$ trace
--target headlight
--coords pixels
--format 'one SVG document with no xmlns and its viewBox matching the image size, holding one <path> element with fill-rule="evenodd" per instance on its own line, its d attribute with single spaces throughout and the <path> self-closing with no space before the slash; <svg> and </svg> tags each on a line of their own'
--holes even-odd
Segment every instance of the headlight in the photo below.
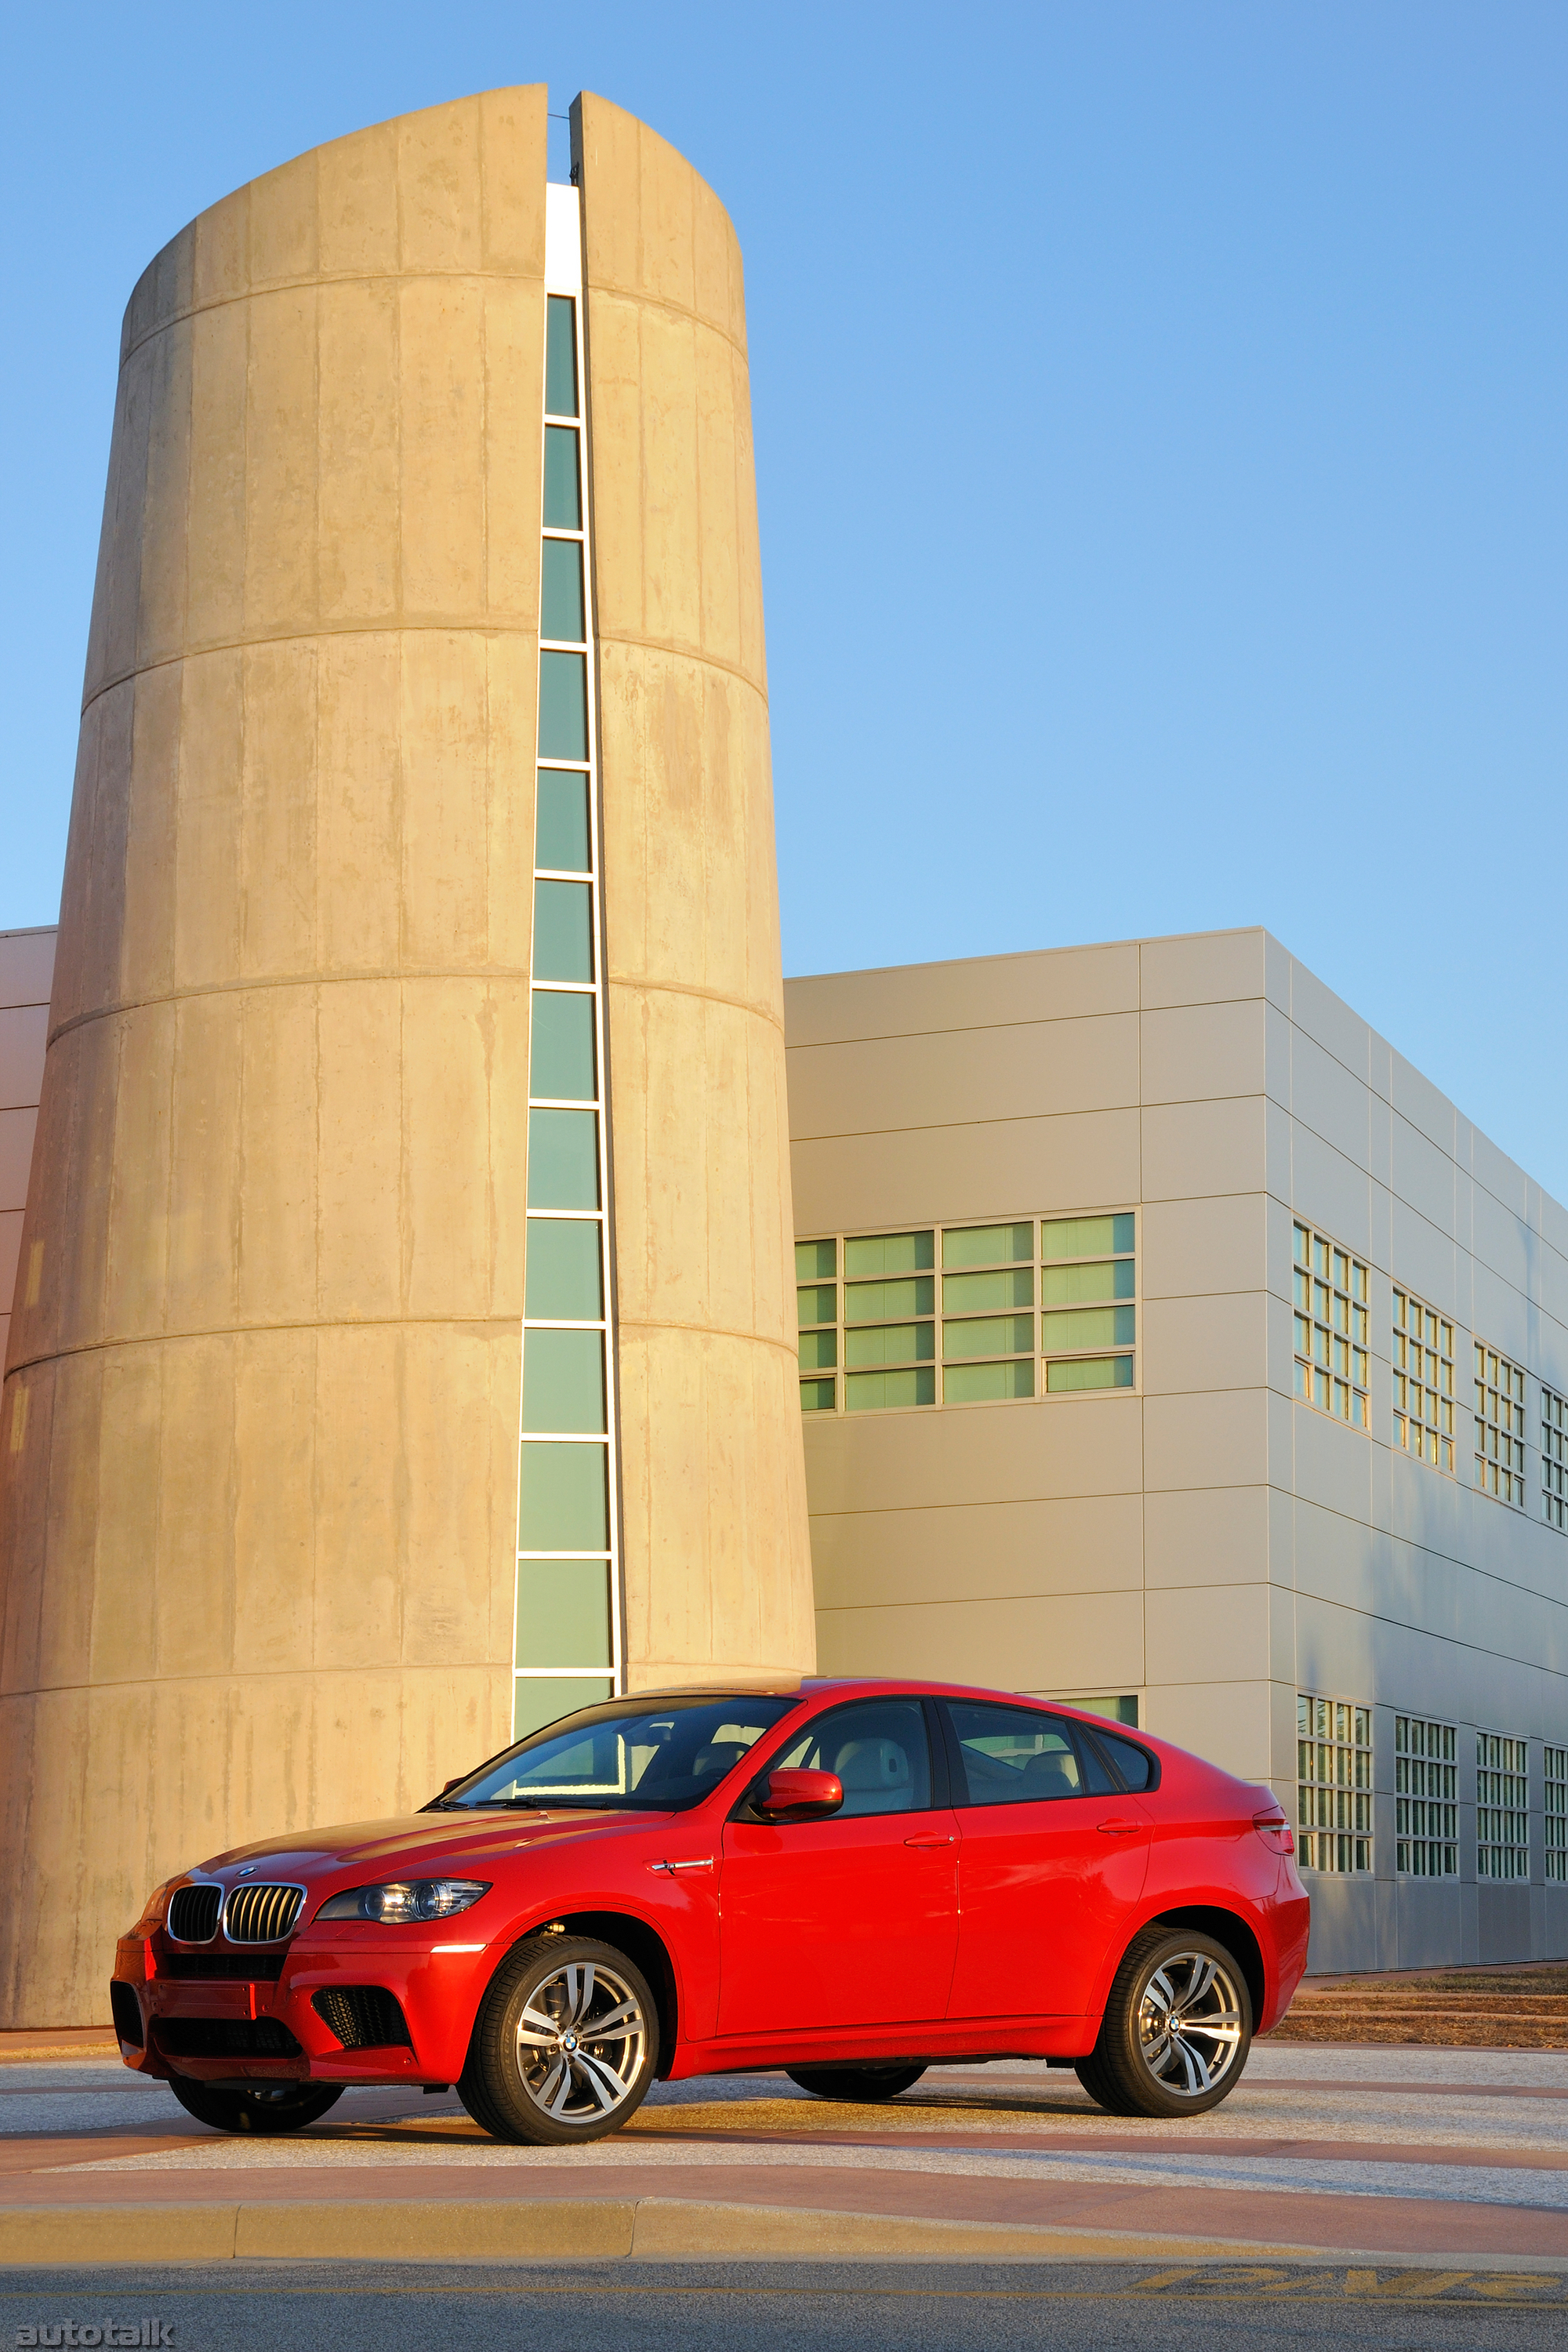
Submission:
<svg viewBox="0 0 1568 2352">
<path fill-rule="evenodd" d="M 171 1882 L 163 1883 L 155 1888 L 146 1900 L 132 1933 L 151 1928 L 160 1924 L 165 1916 Z"/>
<path fill-rule="evenodd" d="M 491 1883 L 446 1878 L 383 1883 L 344 1891 L 328 1900 L 315 1916 L 323 1920 L 356 1918 L 374 1920 L 385 1924 L 405 1924 L 447 1917 L 468 1909 L 488 1892 Z"/>
</svg>

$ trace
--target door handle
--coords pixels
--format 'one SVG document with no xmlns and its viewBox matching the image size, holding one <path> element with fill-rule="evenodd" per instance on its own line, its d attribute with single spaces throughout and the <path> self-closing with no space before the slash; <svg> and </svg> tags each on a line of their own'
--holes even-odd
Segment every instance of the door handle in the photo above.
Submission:
<svg viewBox="0 0 1568 2352">
<path fill-rule="evenodd" d="M 956 1843 L 955 1836 L 950 1834 L 910 1837 L 904 1841 L 907 1847 L 921 1850 L 932 1850 L 947 1847 Z"/>
<path fill-rule="evenodd" d="M 650 1863 L 649 1868 L 656 1873 L 662 1872 L 672 1875 L 679 1872 L 712 1870 L 714 1864 L 713 1856 L 685 1860 L 660 1860 Z"/>
<path fill-rule="evenodd" d="M 1140 1822 L 1123 1817 L 1112 1817 L 1102 1821 L 1097 1825 L 1100 1833 L 1111 1836 L 1122 1836 L 1140 1832 L 1143 1826 Z"/>
</svg>

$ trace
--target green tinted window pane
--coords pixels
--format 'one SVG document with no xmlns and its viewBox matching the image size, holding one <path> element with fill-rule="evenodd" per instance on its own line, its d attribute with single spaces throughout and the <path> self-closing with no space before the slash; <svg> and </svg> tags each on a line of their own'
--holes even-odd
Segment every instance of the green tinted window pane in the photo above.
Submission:
<svg viewBox="0 0 1568 2352">
<path fill-rule="evenodd" d="M 602 1334 L 596 1331 L 530 1328 L 525 1331 L 522 1428 L 527 1432 L 600 1434 L 605 1432 L 605 1393 Z"/>
<path fill-rule="evenodd" d="M 845 1243 L 845 1273 L 849 1276 L 873 1276 L 921 1270 L 934 1266 L 934 1231 L 851 1238 Z"/>
<path fill-rule="evenodd" d="M 944 1276 L 942 1288 L 944 1315 L 1030 1307 L 1034 1298 L 1034 1277 L 1032 1266 L 994 1273 Z"/>
<path fill-rule="evenodd" d="M 597 1115 L 591 1111 L 533 1108 L 529 1115 L 528 1205 L 531 1208 L 598 1209 Z"/>
<path fill-rule="evenodd" d="M 527 1220 L 525 1316 L 542 1320 L 595 1321 L 603 1318 L 601 1227 L 595 1220 L 532 1218 Z"/>
<path fill-rule="evenodd" d="M 574 302 L 571 297 L 550 295 L 547 304 L 547 331 L 545 409 L 550 415 L 574 417 L 578 413 Z"/>
<path fill-rule="evenodd" d="M 1104 1255 L 1134 1250 L 1134 1217 L 1131 1213 L 1119 1214 L 1044 1222 L 1041 1228 L 1041 1255 L 1046 1260 Z"/>
<path fill-rule="evenodd" d="M 533 976 L 537 980 L 591 982 L 594 977 L 591 888 L 586 883 L 539 880 L 534 887 Z"/>
<path fill-rule="evenodd" d="M 540 867 L 568 872 L 589 872 L 591 868 L 588 777 L 582 772 L 541 769 L 537 780 L 535 863 Z"/>
<path fill-rule="evenodd" d="M 1135 1308 L 1120 1306 L 1103 1308 L 1088 1308 L 1073 1312 L 1050 1312 L 1042 1316 L 1042 1348 L 1045 1352 L 1128 1345 L 1134 1339 Z"/>
<path fill-rule="evenodd" d="M 544 638 L 570 643 L 585 643 L 582 545 L 575 540 L 545 539 L 542 544 L 542 590 L 540 635 Z"/>
<path fill-rule="evenodd" d="M 972 1358 L 1034 1353 L 1034 1318 L 1032 1315 L 985 1318 L 964 1321 L 943 1322 L 943 1355 L 950 1361 Z"/>
<path fill-rule="evenodd" d="M 1031 1222 L 943 1231 L 942 1255 L 943 1267 L 966 1267 L 1032 1260 L 1034 1254 L 1034 1227 Z"/>
<path fill-rule="evenodd" d="M 518 1572 L 516 1662 L 519 1666 L 609 1666 L 612 1661 L 612 1624 L 607 1565 L 599 1561 L 521 1562 Z"/>
<path fill-rule="evenodd" d="M 519 1549 L 528 1551 L 608 1551 L 609 1546 L 607 1452 L 604 1445 L 529 1442 L 521 1447 Z M 565 1664 L 595 1663 L 595 1651 L 575 1651 L 557 1658 L 518 1654 L 519 1664 Z"/>
<path fill-rule="evenodd" d="M 837 1286 L 829 1284 L 798 1287 L 797 1292 L 797 1324 L 801 1328 L 834 1322 L 837 1318 Z"/>
<path fill-rule="evenodd" d="M 1009 1400 L 1034 1396 L 1035 1366 L 1032 1358 L 1022 1361 L 948 1367 L 943 1373 L 943 1394 L 945 1402 L 957 1403 Z"/>
<path fill-rule="evenodd" d="M 879 1326 L 867 1329 L 852 1328 L 846 1333 L 845 1362 L 852 1367 L 926 1361 L 934 1358 L 934 1323 L 921 1322 Z"/>
<path fill-rule="evenodd" d="M 1136 1695 L 1091 1696 L 1074 1696 L 1069 1702 L 1074 1707 L 1137 1729 L 1139 1719 L 1139 1701 Z"/>
<path fill-rule="evenodd" d="M 879 1410 L 931 1404 L 935 1402 L 935 1368 L 921 1368 L 909 1370 L 849 1373 L 845 1380 L 847 1411 Z"/>
<path fill-rule="evenodd" d="M 806 1379 L 800 1382 L 801 1403 L 803 1412 L 833 1412 L 836 1402 L 836 1381 L 831 1379 Z"/>
<path fill-rule="evenodd" d="M 1135 1294 L 1135 1265 L 1131 1259 L 1048 1265 L 1042 1273 L 1041 1305 L 1068 1305 L 1099 1300 L 1131 1299 Z"/>
<path fill-rule="evenodd" d="M 542 520 L 545 527 L 574 530 L 582 529 L 582 510 L 578 454 L 579 437 L 576 430 L 571 426 L 546 425 L 544 437 L 543 504 Z"/>
<path fill-rule="evenodd" d="M 538 750 L 542 758 L 584 761 L 587 757 L 586 657 L 581 653 L 545 651 L 540 654 L 540 678 Z"/>
<path fill-rule="evenodd" d="M 1132 1359 L 1123 1356 L 1051 1362 L 1047 1368 L 1047 1389 L 1049 1393 L 1066 1392 L 1132 1386 Z"/>
<path fill-rule="evenodd" d="M 613 1682 L 607 1674 L 602 1676 L 523 1675 L 514 1679 L 513 1738 L 519 1739 L 585 1706 L 602 1703 L 613 1696 Z"/>
<path fill-rule="evenodd" d="M 797 1281 L 808 1281 L 824 1276 L 831 1277 L 837 1274 L 837 1244 L 831 1239 L 799 1243 L 795 1244 L 795 1269 Z"/>
<path fill-rule="evenodd" d="M 596 1099 L 593 997 L 537 990 L 532 992 L 530 1072 L 530 1094 L 535 1097 L 590 1102 Z"/>
<path fill-rule="evenodd" d="M 933 1313 L 935 1301 L 934 1278 L 918 1276 L 908 1280 L 846 1285 L 845 1313 L 846 1322 L 861 1323 Z"/>
<path fill-rule="evenodd" d="M 804 1332 L 798 1341 L 798 1359 L 800 1369 L 805 1371 L 835 1367 L 837 1360 L 836 1332 L 831 1330 Z"/>
</svg>

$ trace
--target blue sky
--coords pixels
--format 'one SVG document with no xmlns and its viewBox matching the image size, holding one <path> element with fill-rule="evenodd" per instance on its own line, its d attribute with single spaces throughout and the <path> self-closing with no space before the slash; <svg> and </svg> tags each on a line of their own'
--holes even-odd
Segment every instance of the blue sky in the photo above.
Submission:
<svg viewBox="0 0 1568 2352">
<path fill-rule="evenodd" d="M 1562 1198 L 1568 1198 L 1563 927 L 1568 318 L 1568 14 L 1559 5 L 1098 0 L 1017 8 L 451 5 L 158 6 L 67 6 L 12 20 L 0 157 L 6 346 L 0 642 L 6 717 L 0 772 L 0 928 L 53 920 L 58 898 L 122 303 L 146 258 L 191 215 L 233 186 L 328 137 L 479 88 L 547 79 L 555 107 L 592 87 L 652 121 L 706 173 L 736 220 L 747 263 L 786 968 L 795 972 L 1263 921 Z"/>
</svg>

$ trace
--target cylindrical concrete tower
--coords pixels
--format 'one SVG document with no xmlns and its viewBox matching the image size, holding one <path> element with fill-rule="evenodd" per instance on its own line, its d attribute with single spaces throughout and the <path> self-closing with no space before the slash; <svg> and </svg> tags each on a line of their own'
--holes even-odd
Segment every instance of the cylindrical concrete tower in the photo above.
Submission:
<svg viewBox="0 0 1568 2352">
<path fill-rule="evenodd" d="M 812 1603 L 794 1365 L 780 967 L 740 256 L 722 208 L 680 158 L 616 109 L 584 98 L 574 121 L 580 193 L 545 187 L 546 92 L 533 87 L 437 108 L 331 143 L 204 213 L 144 273 L 126 318 L 44 1086 L 0 1423 L 0 1801 L 13 1895 L 0 1921 L 0 2020 L 59 2024 L 104 2016 L 112 1938 L 158 1877 L 247 1834 L 405 1809 L 525 1725 L 611 1686 L 808 1668 Z"/>
</svg>

